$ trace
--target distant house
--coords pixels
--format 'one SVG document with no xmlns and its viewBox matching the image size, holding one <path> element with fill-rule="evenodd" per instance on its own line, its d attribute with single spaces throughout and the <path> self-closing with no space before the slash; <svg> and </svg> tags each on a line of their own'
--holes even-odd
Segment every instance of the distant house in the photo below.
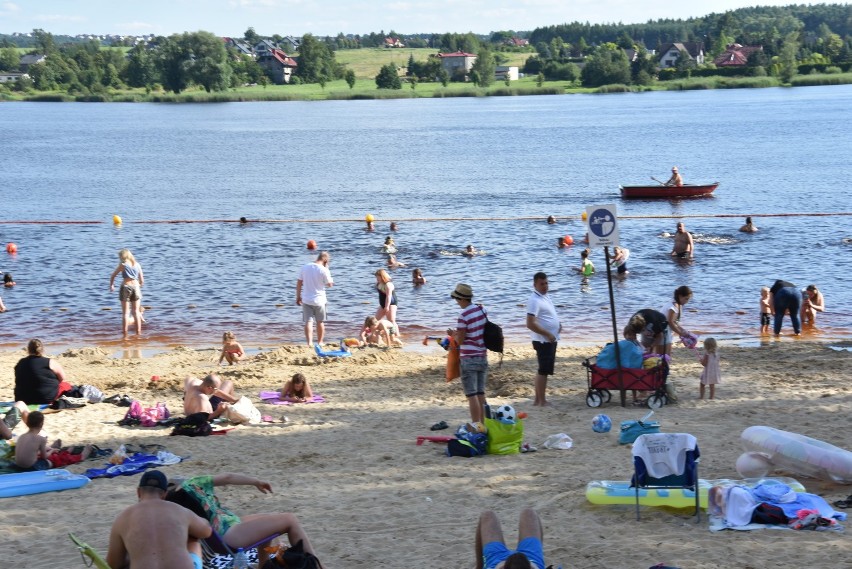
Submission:
<svg viewBox="0 0 852 569">
<path fill-rule="evenodd" d="M 0 83 L 7 83 L 16 82 L 24 78 L 30 78 L 26 73 L 18 72 L 0 72 Z"/>
<path fill-rule="evenodd" d="M 525 47 L 529 46 L 529 40 L 515 37 L 513 37 L 508 39 L 504 40 L 504 44 L 509 46 L 516 47 Z"/>
<path fill-rule="evenodd" d="M 243 55 L 254 56 L 254 53 L 251 46 L 245 41 L 234 38 L 226 37 L 222 37 L 223 41 L 227 47 L 231 47 L 239 53 Z"/>
<path fill-rule="evenodd" d="M 440 53 L 436 55 L 441 61 L 442 68 L 447 71 L 450 76 L 459 75 L 467 75 L 470 71 L 477 57 L 476 55 L 460 51 L 450 53 Z"/>
<path fill-rule="evenodd" d="M 31 66 L 42 63 L 46 61 L 46 56 L 42 54 L 27 54 L 20 57 L 20 63 L 19 67 L 22 72 L 27 72 Z"/>
<path fill-rule="evenodd" d="M 747 65 L 749 57 L 754 53 L 763 51 L 763 46 L 744 46 L 735 43 L 727 46 L 726 50 L 714 59 L 714 64 L 718 67 L 734 67 Z"/>
<path fill-rule="evenodd" d="M 264 55 L 258 55 L 257 62 L 271 77 L 276 84 L 289 84 L 294 71 L 297 67 L 297 62 L 280 49 L 273 49 Z"/>
<path fill-rule="evenodd" d="M 384 47 L 389 48 L 402 48 L 406 46 L 399 38 L 387 37 L 384 40 Z"/>
<path fill-rule="evenodd" d="M 661 69 L 675 67 L 681 51 L 685 52 L 688 58 L 697 65 L 702 65 L 705 61 L 704 42 L 676 42 L 662 45 L 659 54 L 658 64 Z"/>
<path fill-rule="evenodd" d="M 516 66 L 495 66 L 495 80 L 498 81 L 517 81 L 519 78 L 519 68 Z"/>
<path fill-rule="evenodd" d="M 279 43 L 279 47 L 284 50 L 290 52 L 298 52 L 301 42 L 300 38 L 295 38 L 291 36 L 287 36 L 282 39 Z"/>
<path fill-rule="evenodd" d="M 262 56 L 268 55 L 274 50 L 279 48 L 271 40 L 263 39 L 256 44 L 253 48 L 256 55 L 259 59 Z"/>
</svg>

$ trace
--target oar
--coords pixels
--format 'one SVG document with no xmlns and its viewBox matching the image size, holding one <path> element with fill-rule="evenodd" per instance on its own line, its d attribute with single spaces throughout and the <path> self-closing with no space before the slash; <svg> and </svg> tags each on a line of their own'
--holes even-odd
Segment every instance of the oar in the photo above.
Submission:
<svg viewBox="0 0 852 569">
<path fill-rule="evenodd" d="M 665 185 L 665 183 L 655 178 L 656 177 L 651 176 L 651 179 L 657 182 L 662 185 Z"/>
</svg>

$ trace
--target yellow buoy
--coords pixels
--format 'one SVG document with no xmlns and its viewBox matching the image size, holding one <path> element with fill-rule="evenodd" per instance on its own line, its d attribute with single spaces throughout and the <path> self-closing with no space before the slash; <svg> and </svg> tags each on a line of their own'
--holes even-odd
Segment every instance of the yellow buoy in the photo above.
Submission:
<svg viewBox="0 0 852 569">
<path fill-rule="evenodd" d="M 113 217 L 113 221 L 114 225 L 121 225 L 122 223 L 122 218 L 118 215 L 114 215 Z"/>
<path fill-rule="evenodd" d="M 582 212 L 581 219 L 584 221 L 588 220 L 587 219 L 587 212 L 583 211 L 585 212 Z"/>
<path fill-rule="evenodd" d="M 371 214 L 367 214 L 365 217 L 365 221 L 369 223 L 374 221 L 374 216 Z"/>
</svg>

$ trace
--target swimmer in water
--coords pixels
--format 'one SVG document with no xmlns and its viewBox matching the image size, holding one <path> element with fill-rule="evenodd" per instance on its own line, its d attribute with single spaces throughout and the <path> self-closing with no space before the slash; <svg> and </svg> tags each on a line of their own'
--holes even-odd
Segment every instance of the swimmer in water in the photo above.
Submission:
<svg viewBox="0 0 852 569">
<path fill-rule="evenodd" d="M 468 244 L 464 252 L 464 255 L 467 256 L 472 257 L 478 254 L 478 252 L 472 244 Z"/>
</svg>

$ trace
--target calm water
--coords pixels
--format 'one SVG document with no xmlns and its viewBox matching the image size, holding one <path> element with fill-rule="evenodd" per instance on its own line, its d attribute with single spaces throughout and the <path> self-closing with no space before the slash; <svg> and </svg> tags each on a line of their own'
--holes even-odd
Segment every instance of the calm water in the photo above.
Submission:
<svg viewBox="0 0 852 569">
<path fill-rule="evenodd" d="M 107 344 L 120 336 L 120 302 L 107 288 L 118 248 L 130 247 L 145 268 L 146 347 L 163 343 L 216 344 L 228 328 L 249 346 L 301 340 L 300 310 L 294 304 L 297 269 L 312 258 L 304 245 L 311 238 L 330 251 L 336 285 L 330 292 L 330 340 L 352 334 L 376 306 L 373 272 L 385 261 L 379 250 L 391 219 L 400 222 L 395 238 L 405 268 L 395 271 L 403 331 L 411 342 L 454 323 L 457 307 L 447 296 L 458 281 L 472 284 L 477 297 L 516 340 L 523 338 L 524 309 L 534 271 L 546 270 L 566 328 L 564 342 L 588 342 L 611 336 L 603 251 L 592 253 L 599 272 L 585 283 L 569 269 L 579 265 L 579 247 L 556 250 L 555 237 L 569 233 L 579 241 L 585 231 L 579 215 L 588 205 L 615 203 L 621 219 L 621 243 L 631 249 L 630 276 L 613 284 L 620 321 L 640 307 L 661 308 L 677 285 L 688 284 L 696 293 L 684 320 L 688 329 L 740 341 L 757 336 L 759 288 L 781 277 L 802 286 L 816 282 L 824 292 L 828 308 L 816 333 L 828 338 L 852 336 L 852 294 L 844 276 L 852 255 L 852 216 L 759 217 L 767 214 L 851 212 L 848 187 L 852 177 L 852 86 L 623 95 L 424 100 L 210 104 L 193 105 L 8 103 L 0 105 L 3 185 L 0 242 L 16 242 L 18 255 L 0 254 L 0 270 L 13 272 L 19 286 L 0 292 L 10 311 L 0 315 L 0 345 L 19 346 L 38 334 L 50 345 Z M 685 201 L 621 201 L 617 186 L 665 176 L 675 163 L 689 182 L 722 182 L 713 198 Z M 695 263 L 684 265 L 670 260 L 671 233 L 681 215 L 697 240 Z M 430 282 L 418 290 L 410 286 L 410 267 L 421 266 Z M 751 236 L 737 232 L 745 215 L 752 215 L 762 231 Z M 487 253 L 471 259 L 456 254 L 470 242 Z M 377 232 L 367 234 L 362 220 L 368 212 L 377 217 Z M 96 224 L 26 224 L 21 221 L 92 221 Z M 239 218 L 298 221 L 278 223 L 233 223 Z M 440 218 L 510 218 L 488 221 L 439 220 Z M 561 219 L 555 227 L 543 222 L 550 213 Z M 115 213 L 125 219 L 121 228 L 111 225 Z M 200 223 L 147 223 L 143 222 L 212 220 Z"/>
</svg>

